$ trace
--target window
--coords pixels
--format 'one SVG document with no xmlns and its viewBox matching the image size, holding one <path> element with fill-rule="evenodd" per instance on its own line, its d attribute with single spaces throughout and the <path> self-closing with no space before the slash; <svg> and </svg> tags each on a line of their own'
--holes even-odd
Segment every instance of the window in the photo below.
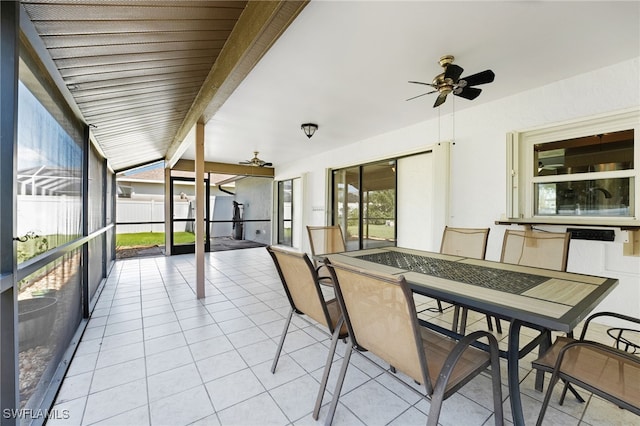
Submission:
<svg viewBox="0 0 640 426">
<path fill-rule="evenodd" d="M 574 223 L 614 225 L 638 224 L 637 214 L 640 208 L 636 190 L 640 169 L 637 165 L 640 152 L 638 141 L 640 111 L 636 109 L 622 113 L 597 117 L 542 129 L 508 134 L 508 183 L 511 188 L 507 208 L 509 218 L 556 223 Z"/>
</svg>

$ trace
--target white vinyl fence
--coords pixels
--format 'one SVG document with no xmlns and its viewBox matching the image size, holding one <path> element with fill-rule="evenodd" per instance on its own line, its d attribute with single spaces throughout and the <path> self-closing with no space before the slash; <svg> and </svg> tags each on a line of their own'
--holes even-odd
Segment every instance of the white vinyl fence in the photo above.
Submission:
<svg viewBox="0 0 640 426">
<path fill-rule="evenodd" d="M 139 222 L 163 222 L 163 223 L 153 224 L 149 223 L 145 224 L 125 225 L 119 224 L 117 227 L 117 233 L 159 232 L 164 232 L 164 201 L 150 200 L 135 200 L 118 198 L 116 204 L 116 223 Z M 187 218 L 189 207 L 189 201 L 186 200 L 182 201 L 175 201 L 174 206 L 175 217 L 180 218 Z M 175 232 L 183 232 L 188 222 L 175 222 Z"/>
<path fill-rule="evenodd" d="M 118 224 L 116 233 L 164 232 L 164 205 L 164 201 L 154 200 L 141 200 L 118 198 L 116 204 L 116 223 L 139 222 L 163 222 L 156 224 L 149 223 L 145 224 L 126 225 Z M 232 203 L 233 197 L 223 196 L 212 196 L 210 202 L 212 220 L 225 220 L 230 221 L 232 217 Z M 189 212 L 190 204 L 188 200 L 174 200 L 174 218 L 192 218 L 195 212 Z M 232 222 L 222 222 L 220 223 L 212 223 L 210 231 L 212 237 L 230 236 L 232 232 Z M 174 232 L 182 232 L 193 229 L 193 222 L 174 222 Z"/>
</svg>

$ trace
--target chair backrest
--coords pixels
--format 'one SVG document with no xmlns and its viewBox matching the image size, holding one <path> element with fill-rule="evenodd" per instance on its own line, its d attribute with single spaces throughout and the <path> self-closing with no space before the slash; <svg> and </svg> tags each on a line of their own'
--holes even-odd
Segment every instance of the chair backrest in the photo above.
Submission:
<svg viewBox="0 0 640 426">
<path fill-rule="evenodd" d="M 504 235 L 500 262 L 523 265 L 562 271 L 566 271 L 570 238 L 570 233 L 556 233 L 513 230 L 507 229 Z"/>
<path fill-rule="evenodd" d="M 273 259 L 291 306 L 295 310 L 308 316 L 316 321 L 332 330 L 331 320 L 321 290 L 317 281 L 317 274 L 313 265 L 308 257 L 305 253 L 300 253 L 268 245 L 267 249 Z"/>
<path fill-rule="evenodd" d="M 313 256 L 327 254 L 338 253 L 346 251 L 345 241 L 340 226 L 307 226 L 307 228 L 312 254 Z"/>
<path fill-rule="evenodd" d="M 349 265 L 338 263 L 327 264 L 334 277 L 336 295 L 341 306 L 352 342 L 356 347 L 368 350 L 418 382 L 426 384 L 428 394 L 433 392 L 427 369 L 426 361 L 418 329 L 416 311 L 410 290 L 403 276 L 383 275 L 361 270 Z"/>
<path fill-rule="evenodd" d="M 446 226 L 444 230 L 440 249 L 440 253 L 460 256 L 481 259 L 485 259 L 488 237 L 490 228 L 456 228 Z"/>
</svg>

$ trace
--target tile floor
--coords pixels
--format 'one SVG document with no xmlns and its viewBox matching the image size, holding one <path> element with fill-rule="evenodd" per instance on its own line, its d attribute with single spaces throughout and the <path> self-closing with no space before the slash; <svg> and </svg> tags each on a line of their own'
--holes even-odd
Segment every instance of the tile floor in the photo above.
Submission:
<svg viewBox="0 0 640 426">
<path fill-rule="evenodd" d="M 83 425 L 320 425 L 324 422 L 345 344 L 340 344 L 319 421 L 313 421 L 311 414 L 328 349 L 329 337 L 310 324 L 295 317 L 275 374 L 270 374 L 270 367 L 289 307 L 271 260 L 264 248 L 210 253 L 206 255 L 206 299 L 196 300 L 194 291 L 195 273 L 193 255 L 133 259 L 116 262 L 104 288 L 56 400 L 54 409 L 67 412 L 68 418 L 51 420 L 46 424 Z M 430 404 L 361 357 L 353 356 L 333 425 L 424 425 Z M 440 420 L 443 425 L 492 425 L 493 421 L 490 377 L 482 374 L 445 402 Z M 554 402 L 548 411 L 545 424 L 570 425 L 637 424 L 637 417 L 583 391 L 587 403 L 581 404 L 569 395 L 563 407 Z M 534 390 L 529 356 L 521 360 L 521 387 L 526 424 L 534 424 L 544 395 Z M 469 330 L 484 326 L 484 316 L 470 314 Z M 452 315 L 450 309 L 443 314 L 424 313 L 434 321 L 445 321 Z M 507 387 L 503 386 L 506 423 L 511 421 Z M 416 298 L 418 309 L 435 305 L 431 299 Z M 506 363 L 502 361 L 502 383 L 506 384 Z"/>
</svg>

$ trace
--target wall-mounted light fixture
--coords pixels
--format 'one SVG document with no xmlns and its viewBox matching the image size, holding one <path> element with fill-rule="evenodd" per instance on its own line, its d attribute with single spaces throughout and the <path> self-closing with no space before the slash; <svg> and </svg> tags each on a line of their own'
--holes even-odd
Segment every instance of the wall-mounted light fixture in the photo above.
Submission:
<svg viewBox="0 0 640 426">
<path fill-rule="evenodd" d="M 311 138 L 314 134 L 317 129 L 318 129 L 318 125 L 313 123 L 305 123 L 301 125 L 301 128 L 304 132 L 308 138 Z"/>
</svg>

